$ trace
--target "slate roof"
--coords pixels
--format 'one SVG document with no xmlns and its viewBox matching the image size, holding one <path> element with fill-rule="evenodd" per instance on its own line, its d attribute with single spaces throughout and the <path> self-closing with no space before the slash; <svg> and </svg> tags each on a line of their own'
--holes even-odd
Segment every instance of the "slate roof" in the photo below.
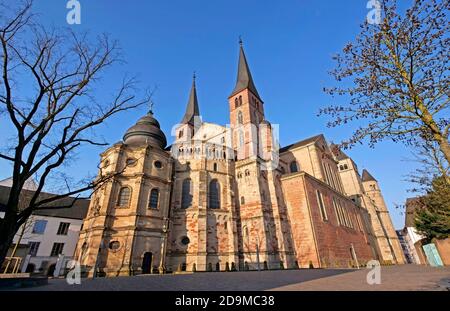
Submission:
<svg viewBox="0 0 450 311">
<path fill-rule="evenodd" d="M 320 139 L 320 138 L 324 138 L 323 134 L 320 134 L 297 142 L 287 146 L 283 147 L 280 149 L 280 153 L 286 152 L 292 149 L 303 146 L 307 145 L 316 141 Z"/>
<path fill-rule="evenodd" d="M 49 203 L 48 207 L 33 212 L 34 215 L 47 216 L 58 217 L 63 218 L 78 219 L 82 220 L 86 217 L 90 201 L 87 199 L 77 199 L 77 200 L 72 207 L 67 207 L 61 208 L 61 206 L 66 206 L 71 204 L 74 198 L 67 197 L 54 202 Z M 5 211 L 6 206 L 10 190 L 10 187 L 0 186 L 0 211 Z M 23 191 L 25 198 L 30 198 L 34 192 L 27 190 Z M 52 196 L 55 194 L 45 193 L 41 193 L 40 198 L 47 198 Z"/>
</svg>

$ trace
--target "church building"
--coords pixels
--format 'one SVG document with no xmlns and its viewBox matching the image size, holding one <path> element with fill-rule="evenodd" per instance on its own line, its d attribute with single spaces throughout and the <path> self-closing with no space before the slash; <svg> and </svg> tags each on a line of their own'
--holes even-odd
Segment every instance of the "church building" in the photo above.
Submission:
<svg viewBox="0 0 450 311">
<path fill-rule="evenodd" d="M 374 259 L 387 264 L 404 264 L 404 257 L 378 183 L 366 169 L 360 176 L 356 163 L 334 145 L 329 145 L 322 134 L 308 138 L 288 146 L 281 147 L 278 141 L 277 128 L 269 122 L 264 111 L 265 104 L 256 89 L 241 42 L 236 85 L 228 98 L 230 118 L 228 126 L 204 122 L 201 118 L 194 77 L 185 113 L 176 127 L 174 140 L 171 146 L 167 146 L 167 139 L 151 110 L 129 128 L 122 140 L 101 153 L 100 175 L 113 174 L 113 178 L 93 193 L 88 214 L 84 221 L 75 256 L 90 276 L 94 273 L 111 276 L 188 271 L 221 271 L 345 267 L 359 267 Z"/>
</svg>

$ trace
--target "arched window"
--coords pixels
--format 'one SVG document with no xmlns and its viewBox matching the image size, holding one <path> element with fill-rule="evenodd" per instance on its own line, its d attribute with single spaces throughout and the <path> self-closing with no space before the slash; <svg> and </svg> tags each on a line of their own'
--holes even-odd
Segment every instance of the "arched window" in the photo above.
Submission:
<svg viewBox="0 0 450 311">
<path fill-rule="evenodd" d="M 290 172 L 293 173 L 298 172 L 298 166 L 296 161 L 292 161 L 290 164 Z"/>
<path fill-rule="evenodd" d="M 218 181 L 217 180 L 213 180 L 210 182 L 209 193 L 209 208 L 214 209 L 219 209 L 220 207 L 220 185 Z"/>
<path fill-rule="evenodd" d="M 237 96 L 235 99 L 235 107 L 236 109 L 239 105 L 239 102 Z"/>
<path fill-rule="evenodd" d="M 239 96 L 239 106 L 243 105 L 242 104 L 242 96 Z"/>
<path fill-rule="evenodd" d="M 250 172 L 247 168 L 247 170 L 245 170 L 245 176 L 250 176 Z"/>
<path fill-rule="evenodd" d="M 158 208 L 159 196 L 159 190 L 155 188 L 151 190 L 149 200 L 149 208 L 156 209 Z"/>
<path fill-rule="evenodd" d="M 182 205 L 181 203 L 181 208 L 186 209 L 192 206 L 192 197 L 193 199 L 192 190 L 192 184 L 191 179 L 188 178 L 183 181 L 182 188 L 182 201 L 181 199 Z"/>
<path fill-rule="evenodd" d="M 243 147 L 244 145 L 244 134 L 242 130 L 240 130 L 239 133 L 239 147 Z"/>
<path fill-rule="evenodd" d="M 243 116 L 242 111 L 239 111 L 238 114 L 237 120 L 238 118 L 238 123 L 239 125 L 243 124 Z"/>
<path fill-rule="evenodd" d="M 131 195 L 131 189 L 128 187 L 122 187 L 119 192 L 117 203 L 118 206 L 123 207 L 127 207 L 129 204 L 130 199 Z"/>
</svg>

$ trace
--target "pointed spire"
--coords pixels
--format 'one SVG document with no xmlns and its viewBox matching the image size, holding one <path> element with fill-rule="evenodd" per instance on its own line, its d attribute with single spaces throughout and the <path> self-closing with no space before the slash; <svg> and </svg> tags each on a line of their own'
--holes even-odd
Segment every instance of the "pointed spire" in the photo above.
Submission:
<svg viewBox="0 0 450 311">
<path fill-rule="evenodd" d="M 258 93 L 254 83 L 252 77 L 246 58 L 243 47 L 243 43 L 241 37 L 239 37 L 240 51 L 239 56 L 239 60 L 237 80 L 236 85 L 230 97 L 243 90 L 248 88 L 250 91 L 260 99 L 260 97 Z"/>
<path fill-rule="evenodd" d="M 193 80 L 190 94 L 185 114 L 181 122 L 183 124 L 194 124 L 194 118 L 199 116 L 199 110 L 197 97 L 196 88 L 196 76 L 195 71 L 193 75 Z"/>
<path fill-rule="evenodd" d="M 369 181 L 373 181 L 377 182 L 377 181 L 365 168 L 362 173 L 362 181 L 364 182 Z"/>
</svg>

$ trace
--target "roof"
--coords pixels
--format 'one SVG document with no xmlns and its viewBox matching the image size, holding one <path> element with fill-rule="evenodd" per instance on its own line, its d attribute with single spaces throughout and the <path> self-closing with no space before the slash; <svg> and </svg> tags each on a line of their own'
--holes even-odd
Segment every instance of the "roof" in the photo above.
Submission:
<svg viewBox="0 0 450 311">
<path fill-rule="evenodd" d="M 24 184 L 23 189 L 29 190 L 33 190 L 33 191 L 37 190 L 38 186 L 36 182 L 31 178 L 27 180 L 26 180 Z M 0 186 L 2 186 L 11 187 L 13 182 L 13 178 L 11 177 L 5 179 L 0 181 Z"/>
<path fill-rule="evenodd" d="M 325 139 L 324 138 L 323 134 L 319 134 L 314 136 L 295 143 L 281 148 L 280 151 L 280 153 L 282 153 L 292 149 L 300 147 L 305 146 L 314 142 L 315 142 L 321 138 Z"/>
<path fill-rule="evenodd" d="M 377 181 L 365 168 L 362 173 L 362 180 L 363 182 L 370 181 L 375 181 L 375 182 Z"/>
<path fill-rule="evenodd" d="M 230 97 L 242 91 L 243 90 L 248 89 L 256 96 L 261 100 L 261 99 L 258 93 L 251 74 L 246 58 L 242 44 L 241 44 L 240 48 L 239 57 L 238 71 L 236 84 L 234 89 Z"/>
<path fill-rule="evenodd" d="M 190 94 L 185 114 L 181 122 L 181 124 L 189 124 L 193 125 L 194 123 L 195 117 L 197 117 L 200 115 L 199 110 L 197 94 L 196 90 L 195 75 L 194 75 Z"/>
<path fill-rule="evenodd" d="M 33 215 L 47 216 L 64 218 L 77 219 L 83 220 L 86 217 L 89 206 L 89 199 L 77 199 L 74 204 L 70 207 L 61 207 L 64 206 L 70 206 L 74 199 L 75 198 L 67 197 L 50 203 L 49 202 L 48 207 L 37 210 L 33 212 Z M 0 211 L 5 211 L 7 202 L 9 197 L 10 187 L 0 186 Z M 23 194 L 24 198 L 30 198 L 34 193 L 34 191 L 27 190 L 23 190 Z M 42 192 L 40 195 L 41 200 L 56 195 Z"/>
<path fill-rule="evenodd" d="M 335 156 L 338 161 L 340 161 L 345 160 L 351 158 L 346 154 L 345 154 L 339 146 L 335 144 L 331 144 L 330 147 L 331 150 Z"/>
</svg>

